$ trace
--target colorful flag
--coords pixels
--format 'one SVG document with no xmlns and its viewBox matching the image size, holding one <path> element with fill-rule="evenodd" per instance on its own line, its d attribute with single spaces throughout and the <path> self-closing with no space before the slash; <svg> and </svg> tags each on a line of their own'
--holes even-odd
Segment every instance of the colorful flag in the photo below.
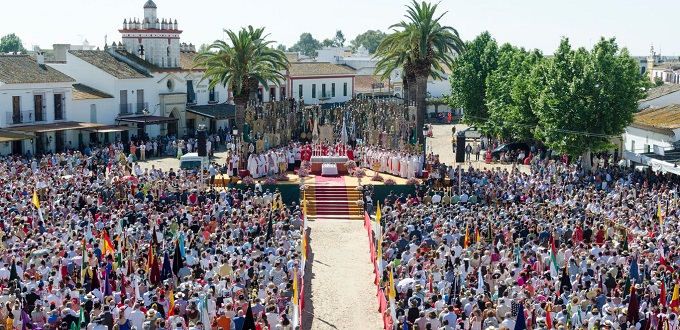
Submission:
<svg viewBox="0 0 680 330">
<path fill-rule="evenodd" d="M 381 212 L 380 204 L 381 203 L 377 202 L 377 206 L 376 215 L 375 219 L 376 223 L 380 224 L 381 222 L 382 215 Z"/>
<path fill-rule="evenodd" d="M 661 281 L 660 298 L 660 302 L 661 306 L 666 307 L 667 303 L 666 283 L 666 280 L 664 276 Z"/>
<path fill-rule="evenodd" d="M 552 330 L 553 326 L 551 314 L 552 310 L 551 304 L 548 304 L 546 310 L 546 320 L 547 328 Z"/>
<path fill-rule="evenodd" d="M 39 210 L 40 208 L 39 197 L 38 199 L 37 191 L 34 190 L 32 198 L 32 202 L 35 207 Z"/>
<path fill-rule="evenodd" d="M 389 287 L 389 291 L 388 295 L 390 299 L 395 299 L 396 297 L 396 290 L 394 282 L 393 270 L 391 268 L 390 271 Z"/>
<path fill-rule="evenodd" d="M 657 202 L 657 216 L 659 220 L 661 226 L 662 224 L 663 226 L 663 221 L 664 221 L 661 210 L 660 198 Z"/>
<path fill-rule="evenodd" d="M 553 277 L 557 277 L 559 267 L 558 265 L 556 256 L 557 252 L 554 241 L 554 238 L 551 233 L 549 239 L 551 247 L 550 253 L 550 257 L 551 261 L 550 264 L 550 268 L 551 276 Z"/>
<path fill-rule="evenodd" d="M 173 290 L 171 288 L 169 291 L 169 307 L 168 316 L 173 316 L 175 315 L 174 310 L 175 303 Z"/>
<path fill-rule="evenodd" d="M 245 319 L 243 325 L 242 330 L 256 330 L 255 321 L 253 315 L 252 309 L 249 302 L 249 304 L 245 317 Z"/>
<path fill-rule="evenodd" d="M 630 268 L 629 273 L 630 278 L 636 282 L 634 283 L 639 283 L 639 270 L 638 266 L 637 259 L 636 257 L 633 257 Z"/>
<path fill-rule="evenodd" d="M 149 248 L 147 264 L 147 271 L 149 271 L 151 269 L 153 262 L 155 258 L 154 251 L 154 247 L 152 242 L 149 243 Z"/>
<path fill-rule="evenodd" d="M 463 248 L 467 249 L 470 242 L 469 227 L 469 223 L 466 223 L 465 236 L 464 240 L 464 244 Z"/>
<path fill-rule="evenodd" d="M 475 227 L 475 243 L 480 243 L 481 241 L 481 240 L 479 232 L 478 227 Z"/>
<path fill-rule="evenodd" d="M 635 287 L 633 286 L 630 291 L 630 296 L 628 306 L 627 313 L 629 320 L 627 321 L 632 321 L 632 324 L 636 324 L 639 319 L 639 305 L 637 300 Z"/>
<path fill-rule="evenodd" d="M 81 273 L 81 284 L 84 284 L 84 279 L 87 268 L 88 263 L 87 252 L 87 247 L 85 239 L 83 239 L 82 242 L 82 254 Z"/>
<path fill-rule="evenodd" d="M 677 280 L 676 280 L 671 301 L 670 306 L 675 313 L 679 313 L 680 301 L 680 293 Z"/>
<path fill-rule="evenodd" d="M 103 247 L 102 255 L 106 255 L 110 253 L 115 256 L 115 251 L 113 247 L 113 245 L 110 239 L 106 230 L 103 230 L 101 235 L 102 243 L 102 249 Z"/>
<path fill-rule="evenodd" d="M 293 305 L 298 305 L 298 284 L 297 271 L 295 270 L 293 270 L 293 296 L 292 301 Z"/>
<path fill-rule="evenodd" d="M 307 237 L 306 233 L 303 232 L 302 235 L 302 243 L 301 252 L 303 260 L 306 260 L 307 258 Z"/>
<path fill-rule="evenodd" d="M 525 330 L 527 329 L 526 324 L 526 320 L 524 311 L 523 302 L 521 301 L 520 300 L 518 309 L 518 313 L 515 325 L 514 330 Z"/>
</svg>

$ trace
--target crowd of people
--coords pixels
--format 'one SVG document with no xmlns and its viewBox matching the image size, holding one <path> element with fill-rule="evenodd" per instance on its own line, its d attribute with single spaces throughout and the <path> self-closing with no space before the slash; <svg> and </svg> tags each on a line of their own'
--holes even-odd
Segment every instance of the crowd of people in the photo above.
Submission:
<svg viewBox="0 0 680 330">
<path fill-rule="evenodd" d="M 375 226 L 376 242 L 379 246 L 377 265 L 380 281 L 391 307 L 386 312 L 393 316 L 393 329 L 462 329 L 466 330 L 561 329 L 677 329 L 679 300 L 677 287 L 680 262 L 677 248 L 680 243 L 677 207 L 678 180 L 670 175 L 629 169 L 611 161 L 600 161 L 590 169 L 584 168 L 581 160 L 569 163 L 558 157 L 546 157 L 542 151 L 521 172 L 516 164 L 511 170 L 471 167 L 463 171 L 460 183 L 457 172 L 450 179 L 454 188 L 431 189 L 422 200 L 389 198 L 381 202 L 380 226 Z"/>
<path fill-rule="evenodd" d="M 251 314 L 257 330 L 292 329 L 297 282 L 300 278 L 304 255 L 300 209 L 296 206 L 271 205 L 276 199 L 255 202 L 254 190 L 229 189 L 218 191 L 203 188 L 195 171 L 139 167 L 119 143 L 89 149 L 87 154 L 76 151 L 36 158 L 9 156 L 0 159 L 0 228 L 2 260 L 0 267 L 0 327 L 5 329 L 192 330 L 240 330 Z"/>
</svg>

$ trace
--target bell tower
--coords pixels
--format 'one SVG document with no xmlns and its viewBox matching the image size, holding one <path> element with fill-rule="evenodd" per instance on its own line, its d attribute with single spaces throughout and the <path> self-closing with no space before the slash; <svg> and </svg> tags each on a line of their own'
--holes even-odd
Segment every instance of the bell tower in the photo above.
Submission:
<svg viewBox="0 0 680 330">
<path fill-rule="evenodd" d="M 122 35 L 123 46 L 121 50 L 124 50 L 160 68 L 174 68 L 179 67 L 180 49 L 180 36 L 182 31 L 178 29 L 177 20 L 163 18 L 162 21 L 158 18 L 157 11 L 157 7 L 153 0 L 147 0 L 143 7 L 144 11 L 144 17 L 140 19 L 138 18 L 132 18 L 123 21 L 123 29 L 119 30 Z"/>
</svg>

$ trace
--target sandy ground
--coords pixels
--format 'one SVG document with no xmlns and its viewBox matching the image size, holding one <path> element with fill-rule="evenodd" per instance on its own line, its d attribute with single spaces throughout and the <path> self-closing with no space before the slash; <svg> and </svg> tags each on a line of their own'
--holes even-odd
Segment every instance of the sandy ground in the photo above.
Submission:
<svg viewBox="0 0 680 330">
<path fill-rule="evenodd" d="M 382 321 L 378 310 L 377 289 L 373 282 L 374 276 L 368 248 L 368 239 L 362 221 L 341 221 L 310 221 L 310 251 L 305 278 L 306 289 L 305 306 L 303 313 L 303 329 L 317 330 L 332 329 L 351 329 L 374 330 L 382 329 Z"/>
</svg>

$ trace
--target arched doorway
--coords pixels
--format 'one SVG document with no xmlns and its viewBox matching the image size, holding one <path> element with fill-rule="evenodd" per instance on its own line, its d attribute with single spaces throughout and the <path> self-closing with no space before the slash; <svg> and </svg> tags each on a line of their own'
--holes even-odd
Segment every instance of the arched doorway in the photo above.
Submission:
<svg viewBox="0 0 680 330">
<path fill-rule="evenodd" d="M 167 123 L 167 135 L 170 137 L 174 136 L 177 137 L 178 135 L 178 124 L 179 120 Z M 175 107 L 171 112 L 169 116 L 171 118 L 179 118 L 179 116 Z"/>
</svg>

